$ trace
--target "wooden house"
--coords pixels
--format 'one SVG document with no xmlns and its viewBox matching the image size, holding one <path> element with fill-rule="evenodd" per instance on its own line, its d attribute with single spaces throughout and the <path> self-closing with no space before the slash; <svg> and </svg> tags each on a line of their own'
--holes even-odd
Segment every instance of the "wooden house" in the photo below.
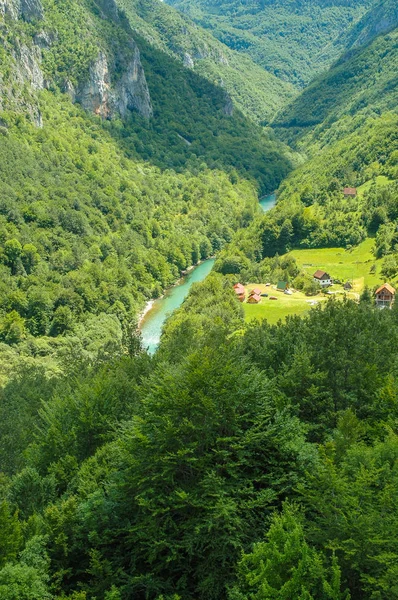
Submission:
<svg viewBox="0 0 398 600">
<path fill-rule="evenodd" d="M 314 281 L 320 284 L 321 287 L 326 287 L 332 285 L 333 281 L 330 275 L 324 271 L 320 270 L 318 270 L 314 273 L 313 277 Z"/>
<path fill-rule="evenodd" d="M 246 293 L 245 287 L 242 284 L 238 283 L 233 286 L 236 296 L 239 300 L 241 302 L 245 301 Z"/>
<path fill-rule="evenodd" d="M 357 195 L 357 189 L 353 187 L 345 187 L 343 191 L 345 198 L 355 198 Z"/>
<path fill-rule="evenodd" d="M 376 290 L 375 294 L 376 306 L 379 308 L 391 308 L 392 304 L 394 303 L 396 290 L 389 283 L 385 283 Z"/>
<path fill-rule="evenodd" d="M 247 302 L 247 303 L 252 304 L 258 304 L 261 300 L 261 296 L 257 294 L 251 294 L 248 299 Z"/>
<path fill-rule="evenodd" d="M 353 289 L 353 286 L 351 282 L 347 281 L 344 285 L 344 289 L 345 291 L 349 291 Z"/>
<path fill-rule="evenodd" d="M 261 296 L 262 291 L 259 288 L 255 288 L 250 291 L 249 297 L 253 295 L 256 295 Z"/>
</svg>

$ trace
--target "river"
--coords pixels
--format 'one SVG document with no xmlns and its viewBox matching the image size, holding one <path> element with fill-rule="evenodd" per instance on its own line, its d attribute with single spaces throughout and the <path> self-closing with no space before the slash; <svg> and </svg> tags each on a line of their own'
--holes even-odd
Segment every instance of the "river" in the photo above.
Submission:
<svg viewBox="0 0 398 600">
<path fill-rule="evenodd" d="M 266 212 L 275 206 L 276 202 L 276 193 L 260 198 L 259 202 L 264 212 Z"/>
<path fill-rule="evenodd" d="M 161 298 L 155 300 L 151 306 L 150 310 L 146 312 L 140 324 L 140 329 L 143 347 L 147 350 L 149 354 L 154 354 L 159 344 L 163 326 L 166 319 L 171 313 L 179 307 L 187 296 L 193 283 L 203 281 L 213 268 L 215 259 L 208 259 L 197 266 L 186 276 L 181 279 L 175 286 L 167 290 Z M 270 210 L 276 204 L 276 194 L 262 197 L 259 202 L 264 212 Z"/>
</svg>

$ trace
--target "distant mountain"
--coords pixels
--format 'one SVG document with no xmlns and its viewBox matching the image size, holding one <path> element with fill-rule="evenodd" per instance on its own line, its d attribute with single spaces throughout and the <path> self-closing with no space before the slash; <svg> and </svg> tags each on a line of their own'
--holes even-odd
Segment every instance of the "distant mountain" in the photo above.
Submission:
<svg viewBox="0 0 398 600">
<path fill-rule="evenodd" d="M 398 5 L 396 0 L 383 0 L 378 2 L 375 6 L 369 10 L 351 30 L 345 44 L 346 48 L 363 46 L 371 41 L 376 36 L 387 32 L 398 26 Z"/>
<path fill-rule="evenodd" d="M 282 80 L 290 82 L 299 87 L 304 87 L 319 73 L 326 69 L 342 52 L 341 44 L 356 23 L 374 3 L 374 0 L 263 0 L 259 2 L 252 0 L 241 2 L 234 0 L 167 0 L 174 6 L 186 14 L 201 26 L 209 29 L 214 36 L 230 47 L 250 57 L 259 65 Z"/>
<path fill-rule="evenodd" d="M 361 114 L 368 116 L 372 113 L 393 110 L 398 106 L 398 29 L 377 37 L 370 45 L 353 50 L 346 54 L 327 72 L 320 76 L 287 107 L 280 112 L 274 123 L 275 127 L 289 130 L 289 140 L 305 138 L 306 134 L 313 141 L 321 139 L 332 125 L 341 118 L 345 124 L 344 129 L 351 127 L 346 118 Z M 379 21 L 374 21 L 372 26 L 375 31 Z"/>
<path fill-rule="evenodd" d="M 175 58 L 189 68 L 227 91 L 236 107 L 240 109 L 242 113 L 256 121 L 267 122 L 275 115 L 277 110 L 287 103 L 296 94 L 292 85 L 279 79 L 253 62 L 249 56 L 243 55 L 220 42 L 203 28 L 197 26 L 186 16 L 159 0 L 118 0 L 118 6 L 124 10 L 133 31 L 138 33 L 152 45 Z"/>
<path fill-rule="evenodd" d="M 319 77 L 288 107 L 279 114 L 274 124 L 276 134 L 307 156 L 306 162 L 292 173 L 283 183 L 278 194 L 279 220 L 283 223 L 287 217 L 294 224 L 293 243 L 309 247 L 344 246 L 356 245 L 368 235 L 374 235 L 380 225 L 385 226 L 376 240 L 378 256 L 389 253 L 394 245 L 397 215 L 398 145 L 398 27 L 387 33 L 378 36 L 368 45 L 348 51 L 326 74 Z M 344 199 L 341 191 L 345 186 L 358 187 L 363 185 L 360 194 L 353 200 Z M 374 11 L 375 21 L 369 23 L 369 30 L 379 30 L 379 11 Z M 392 232 L 389 238 L 386 232 Z"/>
</svg>

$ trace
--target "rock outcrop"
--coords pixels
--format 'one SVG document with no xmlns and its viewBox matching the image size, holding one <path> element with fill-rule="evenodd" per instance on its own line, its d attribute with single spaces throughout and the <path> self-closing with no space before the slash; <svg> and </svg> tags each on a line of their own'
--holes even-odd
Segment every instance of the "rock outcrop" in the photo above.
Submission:
<svg viewBox="0 0 398 600">
<path fill-rule="evenodd" d="M 225 103 L 223 109 L 225 115 L 230 117 L 231 116 L 233 115 L 234 108 L 232 99 L 228 93 L 226 93 Z"/>
<path fill-rule="evenodd" d="M 112 85 L 109 63 L 108 59 L 104 52 L 100 52 L 94 64 L 91 66 L 88 79 L 75 91 L 68 81 L 64 89 L 71 97 L 82 105 L 85 109 L 98 115 L 105 119 L 110 119 L 119 113 L 123 118 L 131 111 L 135 110 L 144 117 L 149 119 L 153 113 L 149 92 L 143 68 L 141 64 L 139 50 L 135 45 L 132 58 L 128 60 L 121 76 L 116 83 Z"/>
<path fill-rule="evenodd" d="M 21 15 L 23 19 L 29 22 L 37 20 L 42 20 L 44 16 L 44 12 L 41 0 L 20 0 L 20 9 Z"/>
<path fill-rule="evenodd" d="M 145 76 L 144 70 L 141 63 L 139 50 L 136 45 L 133 57 L 129 62 L 120 80 L 116 86 L 116 104 L 118 112 L 124 117 L 128 111 L 135 110 L 144 117 L 148 119 L 153 115 L 153 111 L 148 87 Z"/>
<path fill-rule="evenodd" d="M 111 19 L 122 25 L 129 35 L 129 43 L 123 50 L 109 51 L 101 50 L 92 65 L 87 76 L 78 85 L 73 85 L 69 79 L 65 79 L 63 88 L 70 96 L 73 102 L 79 102 L 86 110 L 94 113 L 105 119 L 110 119 L 117 115 L 124 117 L 131 111 L 136 111 L 145 118 L 149 119 L 153 113 L 149 91 L 141 62 L 139 49 L 133 39 L 130 27 L 124 27 L 123 14 L 119 12 L 115 0 L 95 0 L 103 18 Z M 14 81 L 22 88 L 27 82 L 30 86 L 33 99 L 35 92 L 47 86 L 41 69 L 42 49 L 46 49 L 56 42 L 56 32 L 51 33 L 44 29 L 34 35 L 33 44 L 28 45 L 17 39 L 14 43 L 13 60 Z M 30 22 L 42 20 L 44 16 L 41 0 L 0 0 L 0 14 L 12 19 L 23 19 Z M 37 124 L 41 124 L 41 120 L 38 116 L 38 111 L 33 111 L 33 103 L 29 110 Z M 23 95 L 14 92 L 14 98 L 7 98 L 16 106 Z M 2 90 L 3 96 L 7 96 L 7 90 Z"/>
<path fill-rule="evenodd" d="M 120 19 L 119 10 L 115 0 L 96 0 L 96 4 L 100 10 L 103 18 L 108 18 L 118 23 Z"/>
<path fill-rule="evenodd" d="M 24 20 L 28 22 L 39 20 L 42 20 L 44 16 L 44 12 L 41 0 L 0 0 L 0 14 L 6 15 L 14 19 L 22 18 Z"/>
<path fill-rule="evenodd" d="M 41 62 L 41 52 L 39 48 L 35 46 L 31 47 L 30 48 L 23 44 L 19 45 L 15 54 L 17 69 L 19 77 L 23 82 L 28 82 L 34 90 L 40 90 L 44 88 L 44 79 L 40 64 Z"/>
<path fill-rule="evenodd" d="M 15 0 L 0 0 L 0 13 L 1 15 L 10 17 L 13 19 L 17 19 L 19 15 L 19 3 Z"/>
<path fill-rule="evenodd" d="M 183 64 L 185 67 L 193 69 L 195 65 L 194 66 L 194 62 L 191 56 L 188 52 L 185 52 L 184 55 L 183 60 Z"/>
</svg>

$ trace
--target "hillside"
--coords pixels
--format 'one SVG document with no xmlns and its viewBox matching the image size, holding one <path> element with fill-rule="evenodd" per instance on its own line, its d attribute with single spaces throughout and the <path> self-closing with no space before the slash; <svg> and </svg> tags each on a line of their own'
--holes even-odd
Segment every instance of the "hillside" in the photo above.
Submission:
<svg viewBox="0 0 398 600">
<path fill-rule="evenodd" d="M 282 81 L 255 64 L 249 57 L 232 50 L 220 42 L 204 29 L 197 26 L 186 16 L 159 0 L 118 0 L 118 5 L 125 11 L 133 31 L 139 34 L 157 48 L 165 52 L 210 81 L 225 88 L 235 105 L 242 113 L 258 122 L 268 122 L 276 113 L 278 109 L 285 105 L 296 92 L 290 84 Z"/>
<path fill-rule="evenodd" d="M 371 245 L 374 261 L 381 258 L 381 264 L 365 265 L 366 279 L 377 271 L 378 281 L 387 279 L 398 285 L 398 242 L 396 234 L 397 219 L 398 143 L 397 137 L 398 123 L 398 79 L 398 30 L 394 29 L 377 37 L 369 44 L 344 54 L 326 74 L 320 76 L 285 109 L 281 111 L 273 125 L 277 134 L 308 158 L 283 181 L 277 193 L 278 201 L 276 208 L 261 219 L 257 219 L 247 230 L 240 232 L 219 256 L 216 268 L 223 273 L 241 273 L 242 279 L 248 282 L 276 279 L 295 281 L 301 270 L 290 255 L 284 256 L 291 249 L 333 248 L 336 255 L 373 238 Z M 355 197 L 344 197 L 343 190 L 346 186 L 358 188 Z M 277 260 L 273 258 L 276 253 L 283 256 Z M 303 279 L 297 282 L 297 286 L 305 283 Z M 372 262 L 366 252 L 366 262 Z M 336 260 L 335 272 L 340 269 Z M 372 27 L 378 29 L 377 20 Z M 375 11 L 378 19 L 382 13 Z"/>
<path fill-rule="evenodd" d="M 374 6 L 368 11 L 364 15 L 354 27 L 350 31 L 346 44 L 346 48 L 358 47 L 365 45 L 378 35 L 388 32 L 398 25 L 398 7 L 395 0 L 384 0 L 380 2 L 376 2 Z"/>
<path fill-rule="evenodd" d="M 360 0 L 336 1 L 313 0 L 306 2 L 299 0 L 269 0 L 259 3 L 252 0 L 242 3 L 231 0 L 226 2 L 218 0 L 169 0 L 169 4 L 175 6 L 204 28 L 208 28 L 215 37 L 230 47 L 250 57 L 266 70 L 284 81 L 288 81 L 299 87 L 304 87 L 319 73 L 326 69 L 341 53 L 347 33 L 373 4 L 373 0 Z"/>
<path fill-rule="evenodd" d="M 396 29 L 387 34 L 381 35 L 368 45 L 343 55 L 329 71 L 319 77 L 288 106 L 279 113 L 273 124 L 283 136 L 309 149 L 324 145 L 358 127 L 358 119 L 361 115 L 365 121 L 370 116 L 396 109 L 398 102 L 397 70 L 398 64 L 398 30 Z"/>
<path fill-rule="evenodd" d="M 198 12 L 206 5 L 207 26 L 231 24 L 215 33 L 236 43 L 252 41 L 251 49 L 281 77 L 302 85 L 319 69 L 327 68 L 264 128 L 260 126 L 291 91 L 215 41 L 169 7 L 152 0 L 0 0 L 0 600 L 398 600 L 398 97 L 398 39 L 392 0 L 383 0 L 364 15 L 369 3 L 352 0 L 271 0 L 197 4 Z M 146 352 L 136 321 L 151 298 L 161 342 L 153 355 Z M 347 46 L 340 57 L 336 35 L 347 27 Z M 264 38 L 265 25 L 274 29 Z"/>
<path fill-rule="evenodd" d="M 231 106 L 226 93 L 133 33 L 126 17 L 111 3 L 70 0 L 60 3 L 50 0 L 2 4 L 1 54 L 2 96 L 0 138 L 0 210 L 1 232 L 0 259 L 2 282 L 0 293 L 0 369 L 5 377 L 17 362 L 38 361 L 57 371 L 63 356 L 73 346 L 75 354 L 95 358 L 98 354 L 123 353 L 129 346 L 136 316 L 147 298 L 157 296 L 178 278 L 181 270 L 212 254 L 226 242 L 237 228 L 247 225 L 257 211 L 257 190 L 273 190 L 291 167 L 283 147 Z"/>
</svg>

